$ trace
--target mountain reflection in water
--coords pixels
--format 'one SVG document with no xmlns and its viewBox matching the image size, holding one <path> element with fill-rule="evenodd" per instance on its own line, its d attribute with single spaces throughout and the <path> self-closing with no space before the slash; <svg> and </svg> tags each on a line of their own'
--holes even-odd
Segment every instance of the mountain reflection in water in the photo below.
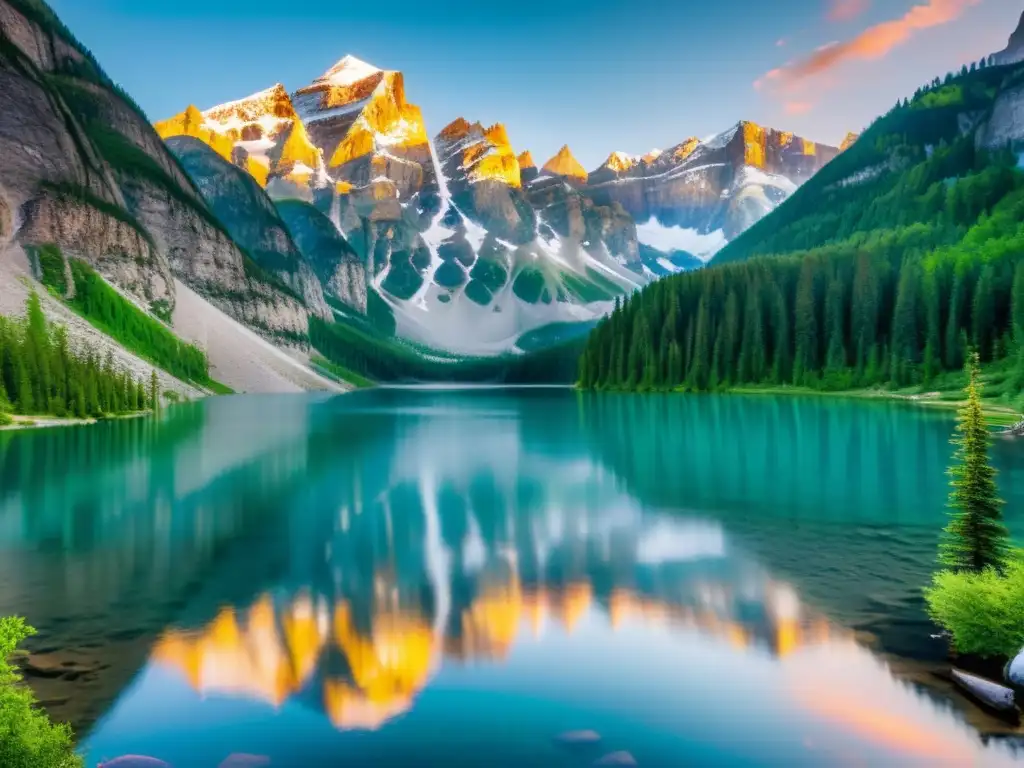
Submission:
<svg viewBox="0 0 1024 768">
<path fill-rule="evenodd" d="M 72 454 L 60 489 L 40 486 L 16 443 L 0 445 L 0 465 L 20 470 L 0 498 L 21 517 L 0 515 L 0 542 L 23 563 L 7 582 L 50 646 L 100 622 L 110 629 L 89 640 L 119 649 L 120 635 L 138 624 L 144 654 L 111 659 L 111 679 L 125 679 L 82 744 L 90 765 L 126 753 L 151 754 L 179 766 L 218 766 L 232 754 L 256 755 L 275 765 L 585 765 L 605 752 L 628 749 L 642 765 L 824 765 L 1002 765 L 1013 761 L 1005 745 L 984 745 L 954 704 L 893 676 L 884 658 L 861 643 L 868 628 L 887 646 L 929 642 L 918 599 L 944 512 L 927 491 L 907 495 L 906 482 L 930 489 L 947 459 L 948 423 L 910 410 L 736 398 L 589 398 L 569 392 L 374 392 L 334 399 L 236 398 L 202 404 L 164 443 L 157 432 L 105 464 L 79 469 Z M 554 735 L 574 728 L 600 731 L 603 753 L 576 755 L 553 744 Z M 829 445 L 856 439 L 863 455 L 840 472 L 828 468 Z M 114 500 L 83 529 L 68 529 L 65 506 L 102 509 L 102 498 Z M 744 456 L 722 434 L 742 424 L 750 451 L 772 450 L 776 456 Z M 121 427 L 110 426 L 90 439 L 122 441 Z M 865 509 L 887 495 L 893 489 L 891 510 Z M 1008 472 L 1003 490 L 1013 500 L 1017 473 Z M 924 448 L 910 457 L 898 449 L 909 441 Z M 32 583 L 45 586 L 46 601 L 33 600 Z M 97 587 L 86 595 L 76 573 Z M 16 506 L 31 495 L 38 511 Z M 54 451 L 36 441 L 33 454 Z"/>
</svg>

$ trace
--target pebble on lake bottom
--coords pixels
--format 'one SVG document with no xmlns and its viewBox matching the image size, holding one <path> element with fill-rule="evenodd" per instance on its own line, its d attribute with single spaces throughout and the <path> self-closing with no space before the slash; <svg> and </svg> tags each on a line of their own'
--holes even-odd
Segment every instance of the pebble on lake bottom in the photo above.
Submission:
<svg viewBox="0 0 1024 768">
<path fill-rule="evenodd" d="M 601 736 L 596 731 L 590 730 L 578 730 L 576 731 L 568 731 L 558 735 L 555 739 L 556 742 L 563 745 L 571 745 L 571 746 L 595 744 L 601 741 Z"/>
<path fill-rule="evenodd" d="M 636 766 L 637 762 L 630 752 L 624 751 L 617 751 L 609 754 L 599 759 L 593 763 L 593 766 Z"/>
</svg>

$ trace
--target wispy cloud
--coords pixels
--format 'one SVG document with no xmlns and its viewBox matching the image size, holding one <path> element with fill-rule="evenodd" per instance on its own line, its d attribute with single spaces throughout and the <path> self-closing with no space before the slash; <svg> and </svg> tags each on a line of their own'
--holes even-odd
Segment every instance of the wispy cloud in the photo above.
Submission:
<svg viewBox="0 0 1024 768">
<path fill-rule="evenodd" d="M 907 41 L 918 31 L 946 24 L 959 18 L 967 8 L 979 4 L 982 0 L 928 0 L 928 2 L 914 6 L 900 18 L 876 24 L 849 41 L 832 43 L 822 47 L 807 57 L 770 71 L 754 82 L 757 89 L 769 84 L 785 88 L 790 87 L 808 78 L 827 72 L 848 61 L 861 60 L 875 60 L 883 58 L 892 50 Z"/>
<path fill-rule="evenodd" d="M 838 22 L 843 22 L 850 21 L 858 17 L 867 11 L 870 7 L 870 0 L 829 0 L 829 6 L 827 17 L 829 21 Z"/>
<path fill-rule="evenodd" d="M 808 113 L 813 110 L 814 106 L 813 103 L 805 101 L 787 101 L 784 106 L 785 112 L 788 115 L 803 115 Z"/>
<path fill-rule="evenodd" d="M 780 38 L 775 42 L 776 47 L 784 47 L 787 45 L 788 41 L 786 38 Z"/>
</svg>

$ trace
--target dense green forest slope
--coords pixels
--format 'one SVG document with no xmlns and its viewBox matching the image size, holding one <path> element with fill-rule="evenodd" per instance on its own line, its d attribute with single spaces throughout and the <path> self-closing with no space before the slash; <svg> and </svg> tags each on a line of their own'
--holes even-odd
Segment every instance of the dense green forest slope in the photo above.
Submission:
<svg viewBox="0 0 1024 768">
<path fill-rule="evenodd" d="M 986 363 L 1015 357 L 1024 343 L 1024 175 L 1011 145 L 991 139 L 1007 133 L 999 100 L 1019 96 L 1024 66 L 976 66 L 928 85 L 875 122 L 856 144 L 826 167 L 780 207 L 723 250 L 708 269 L 664 279 L 628 299 L 592 333 L 581 359 L 579 381 L 584 388 L 713 390 L 747 383 L 802 386 L 834 390 L 879 386 L 929 385 L 940 372 L 962 368 L 967 349 L 977 349 Z M 1008 371 L 1001 390 L 1011 396 L 1022 388 L 1024 370 L 1009 359 L 998 367 Z"/>
<path fill-rule="evenodd" d="M 93 349 L 72 349 L 65 328 L 47 323 L 37 295 L 30 294 L 25 319 L 0 317 L 0 425 L 10 423 L 9 412 L 26 415 L 46 414 L 81 417 L 117 414 L 140 411 L 152 407 L 155 390 L 116 367 L 112 357 L 102 360 Z"/>
</svg>

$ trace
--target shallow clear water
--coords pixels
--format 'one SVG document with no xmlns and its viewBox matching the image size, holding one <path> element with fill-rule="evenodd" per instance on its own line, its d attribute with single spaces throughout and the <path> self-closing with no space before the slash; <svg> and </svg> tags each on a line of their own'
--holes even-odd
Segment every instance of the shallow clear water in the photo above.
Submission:
<svg viewBox="0 0 1024 768">
<path fill-rule="evenodd" d="M 962 707 L 895 674 L 893 656 L 939 660 L 944 650 L 923 614 L 919 588 L 927 581 L 943 521 L 951 414 L 883 403 L 750 397 L 594 396 L 542 389 L 451 391 L 380 390 L 339 397 L 232 397 L 172 408 L 160 422 L 140 420 L 0 437 L 0 613 L 22 613 L 39 629 L 29 677 L 52 712 L 77 724 L 89 765 L 126 753 L 153 755 L 179 766 L 512 765 L 586 766 L 607 753 L 626 749 L 642 765 L 1000 765 L 1013 759 L 1003 744 L 984 746 Z M 1011 528 L 1024 535 L 1024 446 L 1001 440 L 994 449 Z M 566 748 L 553 737 L 578 728 L 600 732 L 599 746 Z"/>
</svg>

